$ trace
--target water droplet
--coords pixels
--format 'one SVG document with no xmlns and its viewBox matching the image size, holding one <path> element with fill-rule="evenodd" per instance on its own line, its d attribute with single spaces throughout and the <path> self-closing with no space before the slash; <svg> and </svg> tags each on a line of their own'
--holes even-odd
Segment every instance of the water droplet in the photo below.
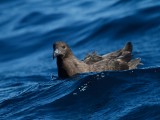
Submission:
<svg viewBox="0 0 160 120">
<path fill-rule="evenodd" d="M 73 93 L 73 95 L 77 95 L 77 93 Z"/>
<path fill-rule="evenodd" d="M 85 91 L 87 87 L 88 86 L 84 86 L 82 89 L 82 91 Z"/>
</svg>

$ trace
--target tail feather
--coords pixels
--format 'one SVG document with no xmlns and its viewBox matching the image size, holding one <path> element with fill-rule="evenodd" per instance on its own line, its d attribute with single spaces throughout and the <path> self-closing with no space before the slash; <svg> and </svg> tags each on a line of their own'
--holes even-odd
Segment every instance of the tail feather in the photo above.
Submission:
<svg viewBox="0 0 160 120">
<path fill-rule="evenodd" d="M 131 42 L 127 42 L 123 49 L 124 51 L 128 51 L 132 52 L 133 48 L 133 46 Z"/>
<path fill-rule="evenodd" d="M 140 58 L 137 58 L 132 60 L 128 63 L 129 67 L 130 71 L 132 69 L 136 69 L 138 65 L 142 65 L 141 60 Z"/>
</svg>

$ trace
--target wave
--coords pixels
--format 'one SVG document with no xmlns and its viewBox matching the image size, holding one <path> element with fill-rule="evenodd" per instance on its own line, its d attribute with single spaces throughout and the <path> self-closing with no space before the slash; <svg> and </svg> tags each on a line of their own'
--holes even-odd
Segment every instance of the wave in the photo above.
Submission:
<svg viewBox="0 0 160 120">
<path fill-rule="evenodd" d="M 103 118 L 110 119 L 112 115 L 112 119 L 119 117 L 121 119 L 127 119 L 134 115 L 133 119 L 145 118 L 152 108 L 152 113 L 158 119 L 160 116 L 156 114 L 159 104 L 159 91 L 160 93 L 159 84 L 160 86 L 159 77 L 160 67 L 155 68 L 139 69 L 125 71 L 108 71 L 97 73 L 90 73 L 78 75 L 70 79 L 63 80 L 55 79 L 51 81 L 46 77 L 40 76 L 31 76 L 22 78 L 16 77 L 12 77 L 15 83 L 10 84 L 12 80 L 8 78 L 8 86 L 5 92 L 11 94 L 1 101 L 0 105 L 1 111 L 1 116 L 5 118 L 12 119 L 19 117 L 27 118 L 25 117 L 29 115 L 31 118 L 35 118 L 36 114 L 40 115 L 42 112 L 45 117 L 49 115 L 50 117 L 60 119 L 65 118 L 67 119 L 80 118 L 85 115 L 84 119 L 88 119 L 96 116 L 97 117 L 103 115 Z M 140 114 L 136 111 L 142 111 L 145 110 L 144 114 Z M 13 93 L 14 88 L 16 91 Z M 12 86 L 12 92 L 10 89 Z M 16 84 L 16 79 L 18 79 Z"/>
<path fill-rule="evenodd" d="M 18 120 L 25 119 L 52 119 L 84 120 L 88 119 L 95 120 L 133 120 L 135 119 L 160 120 L 160 98 L 159 94 L 160 90 L 160 84 L 159 80 L 160 76 L 159 46 L 160 16 L 159 12 L 160 8 L 160 2 L 157 0 L 152 1 L 148 0 L 135 1 L 133 0 L 127 1 L 123 0 L 101 1 L 73 1 L 69 0 L 65 1 L 54 1 L 50 0 L 46 1 L 40 0 L 15 1 L 1 0 L 0 11 L 1 9 L 0 30 L 0 55 L 1 53 L 0 62 L 0 119 L 14 119 Z M 96 51 L 100 54 L 104 54 L 121 48 L 127 41 L 131 41 L 134 47 L 133 54 L 135 58 L 140 57 L 144 65 L 135 70 L 121 71 L 107 71 L 96 73 L 88 73 L 80 74 L 62 81 L 58 78 L 51 78 L 50 72 L 57 75 L 57 69 L 56 62 L 52 60 L 52 43 L 58 40 L 63 40 L 68 43 L 78 58 L 83 59 L 88 52 Z"/>
</svg>

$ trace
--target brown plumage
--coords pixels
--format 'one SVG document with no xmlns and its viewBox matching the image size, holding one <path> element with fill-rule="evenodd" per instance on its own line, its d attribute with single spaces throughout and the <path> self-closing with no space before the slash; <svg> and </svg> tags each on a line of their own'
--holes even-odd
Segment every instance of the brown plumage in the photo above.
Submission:
<svg viewBox="0 0 160 120">
<path fill-rule="evenodd" d="M 109 53 L 102 56 L 99 55 L 95 52 L 94 52 L 91 54 L 89 54 L 85 57 L 84 62 L 88 64 L 92 64 L 97 62 L 101 60 L 107 59 L 111 60 L 109 59 L 118 59 L 123 61 L 128 62 L 131 60 L 132 56 L 132 48 L 133 50 L 131 42 L 129 42 L 124 46 L 125 47 L 121 49 L 114 52 Z"/>
<path fill-rule="evenodd" d="M 57 42 L 53 44 L 54 53 L 53 58 L 57 57 L 58 76 L 61 78 L 67 78 L 79 73 L 90 72 L 98 72 L 108 70 L 123 70 L 134 69 L 140 64 L 140 60 L 139 58 L 132 60 L 131 61 L 132 55 L 131 56 L 132 51 L 132 45 L 129 41 L 125 46 L 125 47 L 117 51 L 101 56 L 95 53 L 95 52 L 86 56 L 84 60 L 82 61 L 78 60 L 73 54 L 71 50 L 68 45 L 64 42 Z"/>
</svg>

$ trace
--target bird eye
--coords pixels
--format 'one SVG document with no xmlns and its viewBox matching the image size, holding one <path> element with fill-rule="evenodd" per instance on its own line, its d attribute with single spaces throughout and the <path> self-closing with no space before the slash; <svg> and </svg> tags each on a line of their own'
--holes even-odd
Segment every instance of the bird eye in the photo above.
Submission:
<svg viewBox="0 0 160 120">
<path fill-rule="evenodd" d="M 61 47 L 64 49 L 67 47 L 63 46 Z"/>
</svg>

